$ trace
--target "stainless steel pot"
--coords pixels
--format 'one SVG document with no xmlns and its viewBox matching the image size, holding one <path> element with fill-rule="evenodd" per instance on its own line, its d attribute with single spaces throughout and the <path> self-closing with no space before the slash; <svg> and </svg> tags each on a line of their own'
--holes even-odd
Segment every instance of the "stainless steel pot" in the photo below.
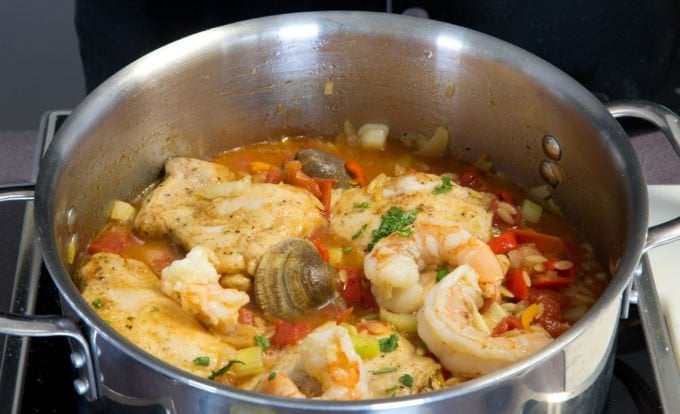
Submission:
<svg viewBox="0 0 680 414">
<path fill-rule="evenodd" d="M 170 412 L 391 412 L 582 412 L 601 409 L 611 376 L 611 356 L 623 296 L 643 253 L 649 248 L 680 237 L 679 220 L 647 230 L 647 200 L 644 176 L 626 135 L 605 106 L 569 77 L 535 56 L 496 39 L 452 25 L 410 17 L 360 12 L 326 12 L 275 16 L 238 23 L 196 34 L 153 52 L 125 68 L 88 96 L 66 122 L 42 161 L 35 193 L 35 220 L 44 261 L 65 302 L 67 316 L 42 320 L 3 314 L 0 323 L 1 333 L 37 336 L 66 335 L 74 339 L 74 364 L 81 367 L 82 377 L 75 381 L 76 389 L 90 399 L 108 398 L 134 405 L 160 403 Z M 71 278 L 74 268 L 67 260 L 70 241 L 82 246 L 104 222 L 109 201 L 133 196 L 159 177 L 166 158 L 178 155 L 205 157 L 267 137 L 310 132 L 333 134 L 340 130 L 344 121 L 389 123 L 393 137 L 405 133 L 429 135 L 440 125 L 451 131 L 450 154 L 471 160 L 486 152 L 505 175 L 529 187 L 549 182 L 553 196 L 615 276 L 607 290 L 582 320 L 544 350 L 505 369 L 452 388 L 411 397 L 355 402 L 309 401 L 282 399 L 234 389 L 179 371 L 131 345 L 101 320 L 81 297 Z M 625 102 L 611 107 L 614 115 L 636 113 L 675 135 L 674 145 L 678 150 L 678 117 L 661 107 Z M 6 192 L 1 200 L 32 198 L 32 193 L 19 191 Z"/>
</svg>

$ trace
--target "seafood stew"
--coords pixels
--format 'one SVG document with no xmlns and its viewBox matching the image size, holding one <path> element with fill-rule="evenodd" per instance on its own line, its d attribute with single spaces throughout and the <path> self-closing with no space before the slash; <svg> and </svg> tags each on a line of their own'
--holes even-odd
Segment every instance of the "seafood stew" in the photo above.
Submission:
<svg viewBox="0 0 680 414">
<path fill-rule="evenodd" d="M 91 240 L 86 250 L 69 258 L 78 263 L 77 281 L 85 299 L 112 328 L 145 351 L 190 373 L 229 385 L 279 396 L 341 400 L 369 399 L 414 394 L 457 384 L 507 366 L 539 350 L 568 329 L 594 304 L 609 280 L 586 242 L 574 231 L 550 197 L 550 188 L 521 189 L 495 172 L 492 161 L 482 155 L 473 166 L 444 156 L 449 132 L 440 127 L 429 140 L 388 140 L 389 127 L 370 123 L 356 130 L 348 122 L 338 137 L 289 137 L 226 151 L 209 160 L 178 157 L 167 160 L 164 179 L 135 200 L 114 200 L 107 226 Z"/>
</svg>

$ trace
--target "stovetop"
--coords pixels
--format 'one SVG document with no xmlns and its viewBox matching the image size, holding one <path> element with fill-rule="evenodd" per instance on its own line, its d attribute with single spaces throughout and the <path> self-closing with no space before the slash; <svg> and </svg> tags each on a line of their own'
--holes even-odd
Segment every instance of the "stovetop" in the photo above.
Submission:
<svg viewBox="0 0 680 414">
<path fill-rule="evenodd" d="M 117 406 L 112 403 L 89 404 L 83 401 L 76 393 L 73 386 L 75 372 L 69 360 L 70 350 L 67 340 L 62 338 L 43 338 L 23 339 L 0 336 L 0 348 L 3 352 L 2 363 L 0 367 L 0 413 L 48 413 L 103 412 L 148 413 L 150 409 Z M 31 202 L 24 204 L 0 205 L 0 227 L 3 231 L 5 241 L 0 248 L 0 261 L 3 276 L 0 280 L 0 309 L 16 313 L 61 314 L 58 292 L 45 269 L 41 265 L 36 266 L 37 250 L 30 233 L 21 229 L 25 226 L 31 229 L 30 220 L 24 220 L 25 215 L 30 218 L 32 206 Z M 661 412 L 650 356 L 644 337 L 637 308 L 633 305 L 628 319 L 621 319 L 618 333 L 613 382 L 610 387 L 604 413 L 624 414 Z M 40 142 L 50 138 L 68 113 L 52 112 L 44 117 L 39 136 Z M 11 278 L 17 268 L 19 275 L 15 278 Z M 25 274 L 32 268 L 34 275 Z M 24 240 L 19 244 L 15 243 L 22 238 L 23 233 Z"/>
</svg>

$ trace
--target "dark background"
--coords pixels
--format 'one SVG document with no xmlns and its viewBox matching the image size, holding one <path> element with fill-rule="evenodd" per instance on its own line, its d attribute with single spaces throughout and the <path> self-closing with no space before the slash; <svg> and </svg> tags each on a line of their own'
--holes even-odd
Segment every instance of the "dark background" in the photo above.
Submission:
<svg viewBox="0 0 680 414">
<path fill-rule="evenodd" d="M 642 98 L 658 101 L 680 112 L 680 81 L 679 0 L 657 0 L 650 2 L 630 0 L 559 0 L 536 2 L 516 0 L 392 0 L 393 11 L 399 13 L 408 7 L 423 6 L 432 18 L 452 22 L 488 33 L 516 44 L 546 59 L 567 72 L 593 91 L 611 98 Z M 75 26 L 76 0 L 1 0 L 0 6 L 0 130 L 35 130 L 42 113 L 48 109 L 73 108 L 85 95 L 86 89 Z M 384 10 L 386 1 L 367 0 L 281 1 L 250 0 L 246 2 L 207 0 L 202 2 L 183 0 L 86 0 L 81 3 L 79 28 L 89 36 L 83 45 L 89 60 L 99 73 L 89 82 L 91 88 L 126 63 L 146 52 L 183 35 L 228 22 L 268 14 L 300 10 L 349 8 L 369 10 Z"/>
</svg>

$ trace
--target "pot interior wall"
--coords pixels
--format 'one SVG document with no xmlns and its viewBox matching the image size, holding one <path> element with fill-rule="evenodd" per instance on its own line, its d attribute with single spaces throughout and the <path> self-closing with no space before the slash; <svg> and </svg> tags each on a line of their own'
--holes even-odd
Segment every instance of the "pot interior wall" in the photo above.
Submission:
<svg viewBox="0 0 680 414">
<path fill-rule="evenodd" d="M 73 205 L 78 212 L 77 231 L 83 244 L 104 221 L 110 200 L 133 197 L 162 174 L 162 164 L 171 156 L 209 157 L 230 148 L 287 134 L 337 134 L 346 119 L 357 125 L 370 121 L 389 124 L 393 139 L 407 133 L 430 136 L 438 126 L 445 126 L 451 134 L 450 154 L 474 161 L 482 152 L 490 155 L 498 170 L 527 187 L 543 184 L 538 165 L 547 158 L 542 145 L 544 135 L 552 135 L 560 141 L 563 154 L 557 163 L 564 179 L 553 192 L 564 211 L 595 247 L 604 260 L 614 261 L 621 256 L 631 220 L 631 190 L 624 178 L 627 161 L 618 149 L 624 134 L 600 104 L 575 82 L 536 58 L 513 47 L 477 33 L 434 22 L 405 18 L 409 31 L 371 15 L 356 16 L 350 25 L 344 18 L 347 14 L 307 14 L 241 23 L 204 32 L 156 51 L 124 69 L 89 96 L 60 132 L 58 164 L 51 158 L 53 216 L 61 257 L 65 257 L 67 236 L 66 213 Z M 332 83 L 332 93 L 323 93 Z"/>
</svg>

